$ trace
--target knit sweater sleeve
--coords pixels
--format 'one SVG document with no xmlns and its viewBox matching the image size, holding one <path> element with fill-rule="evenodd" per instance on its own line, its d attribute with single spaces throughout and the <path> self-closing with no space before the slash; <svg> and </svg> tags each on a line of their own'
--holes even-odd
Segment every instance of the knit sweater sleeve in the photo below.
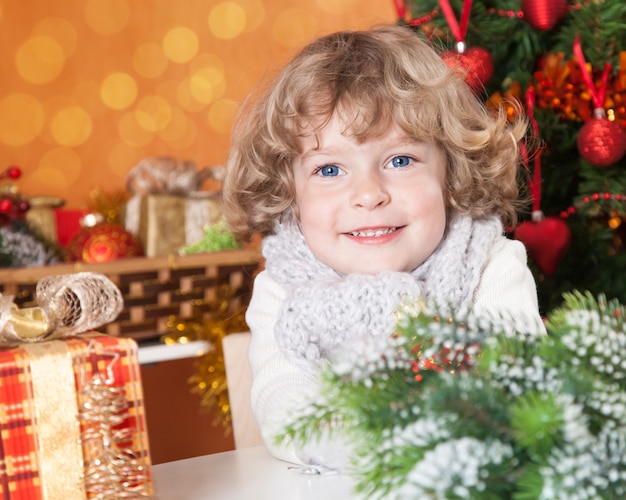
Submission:
<svg viewBox="0 0 626 500">
<path fill-rule="evenodd" d="M 249 352 L 249 361 L 253 378 L 251 390 L 251 406 L 266 446 L 273 455 L 280 459 L 295 463 L 301 463 L 295 449 L 290 445 L 279 446 L 274 441 L 273 435 L 284 426 L 288 408 L 297 404 L 314 390 L 317 384 L 313 374 L 290 362 L 278 347 L 274 334 L 274 328 L 281 305 L 285 298 L 286 293 L 282 286 L 272 279 L 266 271 L 262 271 L 255 280 L 252 297 L 246 315 L 246 321 L 251 331 L 251 340 Z"/>
<path fill-rule="evenodd" d="M 516 322 L 517 327 L 522 328 L 527 325 L 532 331 L 546 331 L 539 312 L 536 284 L 532 274 L 527 265 L 527 257 L 526 250 L 522 243 L 502 236 L 492 248 L 487 264 L 481 276 L 479 284 L 474 294 L 474 311 L 484 311 L 491 314 L 509 314 Z"/>
</svg>

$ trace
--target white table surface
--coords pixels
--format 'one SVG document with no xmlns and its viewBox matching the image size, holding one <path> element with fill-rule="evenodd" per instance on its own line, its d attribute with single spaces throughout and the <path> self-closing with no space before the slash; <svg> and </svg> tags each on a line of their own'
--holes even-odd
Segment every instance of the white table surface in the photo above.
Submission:
<svg viewBox="0 0 626 500">
<path fill-rule="evenodd" d="M 139 345 L 138 350 L 138 360 L 140 364 L 149 364 L 199 356 L 208 352 L 211 344 L 207 341 L 192 341 L 187 343 L 165 344 L 157 343 L 150 345 Z"/>
<path fill-rule="evenodd" d="M 152 468 L 156 500 L 325 500 L 346 500 L 357 498 L 353 493 L 352 482 L 349 477 L 342 475 L 308 475 L 289 469 L 290 464 L 277 460 L 269 454 L 264 446 L 260 446 L 213 454 L 155 465 Z"/>
</svg>

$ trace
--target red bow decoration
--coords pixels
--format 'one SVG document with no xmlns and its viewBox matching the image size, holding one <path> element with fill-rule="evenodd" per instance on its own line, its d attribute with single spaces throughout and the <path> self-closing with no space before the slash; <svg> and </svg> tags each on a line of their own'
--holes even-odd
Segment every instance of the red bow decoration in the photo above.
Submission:
<svg viewBox="0 0 626 500">
<path fill-rule="evenodd" d="M 600 87 L 596 88 L 591 73 L 587 67 L 580 41 L 580 35 L 576 36 L 573 48 L 574 56 L 581 70 L 581 75 L 589 90 L 594 108 L 594 118 L 586 122 L 580 130 L 577 139 L 577 146 L 581 157 L 588 161 L 595 166 L 604 167 L 612 165 L 620 160 L 626 152 L 626 132 L 619 122 L 608 120 L 604 108 L 604 102 L 609 73 L 611 69 L 610 64 L 606 63 L 602 76 Z"/>
<path fill-rule="evenodd" d="M 548 275 L 553 275 L 569 245 L 571 238 L 571 232 L 566 222 L 561 217 L 545 217 L 540 207 L 541 195 L 541 182 L 540 151 L 535 152 L 534 163 L 534 170 L 532 179 L 528 168 L 528 152 L 524 143 L 521 147 L 522 158 L 527 170 L 529 188 L 533 204 L 532 220 L 520 223 L 514 230 L 514 238 L 524 243 L 530 257 L 541 271 Z M 535 136 L 539 136 L 538 126 L 534 116 L 534 107 L 535 97 L 534 90 L 531 86 L 526 93 L 527 111 Z"/>
<path fill-rule="evenodd" d="M 460 24 L 458 23 L 453 10 L 448 0 L 440 0 L 440 7 L 445 18 L 453 35 L 457 41 L 457 49 L 452 51 L 448 51 L 442 54 L 442 58 L 451 69 L 460 71 L 466 82 L 473 92 L 478 93 L 482 90 L 493 74 L 494 70 L 494 64 L 492 56 L 486 49 L 478 47 L 466 48 L 465 37 L 468 29 L 472 0 L 464 0 Z"/>
</svg>

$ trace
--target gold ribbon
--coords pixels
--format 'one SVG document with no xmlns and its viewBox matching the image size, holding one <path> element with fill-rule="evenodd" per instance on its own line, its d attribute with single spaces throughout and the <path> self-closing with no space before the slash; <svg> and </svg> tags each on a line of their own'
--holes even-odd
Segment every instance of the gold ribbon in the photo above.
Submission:
<svg viewBox="0 0 626 500">
<path fill-rule="evenodd" d="M 86 496 L 83 473 L 84 467 L 74 377 L 71 354 L 66 344 L 60 340 L 34 344 L 24 344 L 22 347 L 29 356 L 35 411 L 41 486 L 44 500 L 84 500 Z"/>
<path fill-rule="evenodd" d="M 40 307 L 32 307 L 19 309 L 14 303 L 10 310 L 9 323 L 10 326 L 4 334 L 13 340 L 13 336 L 17 340 L 24 342 L 43 339 L 49 334 L 51 327 L 49 319 L 44 310 Z"/>
</svg>

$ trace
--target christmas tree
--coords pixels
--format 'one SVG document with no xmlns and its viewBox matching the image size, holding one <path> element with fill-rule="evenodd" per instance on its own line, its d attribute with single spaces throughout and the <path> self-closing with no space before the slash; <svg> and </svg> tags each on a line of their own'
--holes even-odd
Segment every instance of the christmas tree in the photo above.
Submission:
<svg viewBox="0 0 626 500">
<path fill-rule="evenodd" d="M 577 289 L 626 301 L 626 174 L 626 14 L 626 2 L 622 0 L 431 0 L 395 0 L 399 23 L 409 25 L 429 38 L 434 45 L 448 52 L 447 57 L 476 80 L 472 86 L 488 106 L 508 106 L 512 114 L 515 108 L 509 104 L 512 100 L 520 101 L 531 120 L 531 135 L 539 145 L 530 156 L 520 180 L 533 205 L 511 236 L 526 243 L 538 288 L 542 312 L 546 313 L 561 304 L 563 292 Z"/>
</svg>

